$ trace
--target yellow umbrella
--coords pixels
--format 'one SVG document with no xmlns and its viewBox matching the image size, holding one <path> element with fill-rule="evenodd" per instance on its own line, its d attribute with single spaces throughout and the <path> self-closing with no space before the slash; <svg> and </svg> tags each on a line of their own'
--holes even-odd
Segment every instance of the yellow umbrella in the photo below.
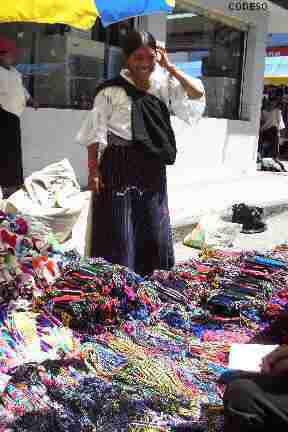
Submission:
<svg viewBox="0 0 288 432">
<path fill-rule="evenodd" d="M 29 22 L 53 24 L 58 23 L 65 24 L 85 29 L 92 27 L 96 19 L 99 14 L 96 8 L 94 0 L 11 0 L 1 0 L 0 5 L 0 22 Z"/>
</svg>

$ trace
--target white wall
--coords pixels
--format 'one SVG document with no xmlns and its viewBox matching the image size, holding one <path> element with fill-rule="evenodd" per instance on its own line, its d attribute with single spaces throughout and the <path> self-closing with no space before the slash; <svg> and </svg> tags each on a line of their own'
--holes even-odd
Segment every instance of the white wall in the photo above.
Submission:
<svg viewBox="0 0 288 432">
<path fill-rule="evenodd" d="M 79 179 L 81 185 L 86 185 L 87 161 L 87 151 L 75 143 L 75 137 L 80 127 L 82 121 L 86 113 L 84 111 L 70 110 L 40 109 L 36 111 L 28 107 L 24 112 L 21 123 L 22 125 L 22 140 L 23 158 L 24 176 L 27 176 L 33 172 L 42 168 L 53 162 L 68 158 L 75 170 Z"/>
<path fill-rule="evenodd" d="M 284 9 L 277 5 L 270 2 L 269 3 L 269 23 L 268 32 L 271 33 L 287 33 L 288 11 L 288 10 Z"/>
<path fill-rule="evenodd" d="M 210 181 L 215 178 L 244 174 L 255 169 L 255 148 L 257 143 L 257 139 L 249 122 L 234 121 L 222 119 L 204 118 L 196 125 L 192 128 L 183 124 L 183 122 L 174 119 L 173 124 L 176 132 L 178 152 L 176 164 L 168 169 L 170 176 L 169 180 L 171 185 L 180 185 L 184 182 L 202 181 L 205 180 Z"/>
<path fill-rule="evenodd" d="M 235 121 L 204 118 L 193 129 L 177 119 L 173 119 L 173 124 L 177 135 L 178 149 L 177 163 L 168 170 L 170 186 L 181 186 L 184 182 L 188 183 L 200 179 L 209 179 L 234 173 L 241 173 L 249 168 L 253 169 L 253 149 L 255 145 L 255 138 L 248 123 Z M 75 143 L 75 138 L 86 112 L 82 111 L 43 109 L 37 111 L 27 108 L 24 113 L 22 120 L 22 140 L 24 164 L 24 175 L 27 176 L 33 172 L 42 168 L 51 163 L 67 157 L 74 168 L 81 185 L 85 186 L 87 182 L 87 150 Z"/>
<path fill-rule="evenodd" d="M 221 119 L 204 118 L 193 130 L 179 121 L 174 121 L 179 150 L 177 164 L 169 169 L 169 182 L 172 187 L 180 187 L 183 182 L 192 184 L 200 179 L 211 181 L 215 178 L 224 177 L 228 175 L 244 173 L 256 169 L 256 158 L 260 108 L 262 97 L 266 36 L 268 21 L 267 16 L 247 13 L 241 17 L 248 22 L 250 27 L 247 48 L 247 61 L 245 67 L 242 108 L 245 121 L 233 121 Z M 26 109 L 22 118 L 24 163 L 24 172 L 26 176 L 50 163 L 68 157 L 77 174 L 81 185 L 86 185 L 87 165 L 86 160 L 87 156 L 86 151 L 75 143 L 75 138 L 86 112 L 81 111 L 42 109 L 35 112 L 31 109 Z M 158 40 L 164 42 L 166 35 L 166 16 L 157 15 L 140 20 L 141 25 L 156 34 Z M 226 0 L 201 0 L 201 6 L 210 7 L 225 14 L 229 13 Z M 194 4 L 200 4 L 200 0 L 193 0 Z"/>
</svg>

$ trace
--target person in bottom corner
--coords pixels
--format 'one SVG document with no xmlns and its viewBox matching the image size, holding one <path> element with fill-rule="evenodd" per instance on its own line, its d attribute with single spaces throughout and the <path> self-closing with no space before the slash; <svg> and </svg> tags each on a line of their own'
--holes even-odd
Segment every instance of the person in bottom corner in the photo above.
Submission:
<svg viewBox="0 0 288 432">
<path fill-rule="evenodd" d="M 270 432 L 274 430 L 278 432 L 283 432 L 288 430 L 288 345 L 282 345 L 267 356 L 263 360 L 261 373 L 255 374 L 244 373 L 232 380 L 227 387 L 224 396 L 224 416 L 225 420 L 224 432 Z"/>
<path fill-rule="evenodd" d="M 175 163 L 176 151 L 175 137 L 170 120 L 170 111 L 188 123 L 194 123 L 197 109 L 200 118 L 205 108 L 205 92 L 200 80 L 189 78 L 170 62 L 164 48 L 157 47 L 155 39 L 150 33 L 133 31 L 128 34 L 123 42 L 123 51 L 126 63 L 126 67 L 117 78 L 103 83 L 97 90 L 93 109 L 84 122 L 78 136 L 78 142 L 88 148 L 89 188 L 96 193 L 93 216 L 92 256 L 104 258 L 110 262 L 126 266 L 140 275 L 149 275 L 156 269 L 171 269 L 174 264 L 174 255 L 167 196 L 166 166 Z M 157 63 L 163 69 L 157 78 L 155 69 Z"/>
<path fill-rule="evenodd" d="M 3 189 L 3 196 L 7 197 L 23 184 L 22 150 L 21 145 L 21 138 L 20 117 L 27 103 L 32 101 L 28 92 L 24 87 L 21 74 L 16 70 L 14 66 L 17 56 L 17 50 L 15 42 L 4 37 L 0 37 L 0 131 L 2 144 L 0 162 L 0 185 Z"/>
<path fill-rule="evenodd" d="M 286 128 L 285 127 L 281 110 L 281 99 L 278 97 L 274 97 L 269 100 L 271 101 L 265 102 L 262 106 L 259 138 L 259 142 L 261 150 L 261 156 L 264 158 L 272 158 L 278 160 L 279 156 L 280 148 L 279 149 L 280 141 L 280 131 Z"/>
</svg>

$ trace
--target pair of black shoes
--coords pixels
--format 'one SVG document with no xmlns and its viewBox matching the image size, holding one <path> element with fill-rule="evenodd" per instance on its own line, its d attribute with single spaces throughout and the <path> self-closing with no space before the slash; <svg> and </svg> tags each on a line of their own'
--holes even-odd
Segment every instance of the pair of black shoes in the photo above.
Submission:
<svg viewBox="0 0 288 432">
<path fill-rule="evenodd" d="M 235 223 L 242 224 L 242 233 L 251 234 L 264 232 L 267 228 L 266 224 L 263 220 L 263 209 L 258 207 L 248 206 L 243 203 L 239 203 L 241 204 L 236 204 L 232 206 L 233 213 L 232 218 L 232 222 Z"/>
</svg>

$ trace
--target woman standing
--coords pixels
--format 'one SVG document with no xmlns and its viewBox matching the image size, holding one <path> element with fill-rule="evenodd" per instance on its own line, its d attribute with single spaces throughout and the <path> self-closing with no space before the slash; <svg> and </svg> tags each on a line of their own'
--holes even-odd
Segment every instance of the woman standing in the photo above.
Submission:
<svg viewBox="0 0 288 432">
<path fill-rule="evenodd" d="M 280 131 L 286 128 L 285 127 L 281 110 L 281 100 L 277 97 L 273 97 L 267 102 L 265 101 L 262 105 L 260 128 L 259 139 L 259 145 L 261 152 L 261 156 L 264 158 L 270 157 L 278 160 L 279 154 Z"/>
<path fill-rule="evenodd" d="M 198 80 L 189 78 L 170 63 L 165 50 L 156 46 L 156 41 L 150 33 L 133 31 L 127 35 L 123 45 L 126 67 L 116 79 L 105 82 L 97 90 L 93 109 L 86 119 L 78 136 L 78 142 L 88 147 L 89 188 L 95 192 L 93 219 L 92 256 L 103 257 L 112 263 L 124 265 L 142 275 L 149 275 L 156 269 L 170 269 L 174 264 L 174 256 L 167 197 L 166 166 L 174 163 L 176 155 L 175 137 L 170 122 L 170 111 L 189 123 L 194 116 L 195 108 L 193 99 L 197 99 L 205 107 L 205 98 L 203 84 Z M 155 76 L 155 67 L 157 63 L 167 72 L 160 79 Z"/>
<path fill-rule="evenodd" d="M 0 161 L 0 184 L 3 189 L 4 197 L 7 197 L 23 184 L 22 152 L 21 141 L 21 135 L 20 118 L 23 112 L 27 102 L 31 98 L 24 86 L 21 75 L 14 67 L 17 56 L 17 49 L 15 41 L 2 37 L 0 39 L 0 128 L 2 144 L 2 149 Z"/>
</svg>

